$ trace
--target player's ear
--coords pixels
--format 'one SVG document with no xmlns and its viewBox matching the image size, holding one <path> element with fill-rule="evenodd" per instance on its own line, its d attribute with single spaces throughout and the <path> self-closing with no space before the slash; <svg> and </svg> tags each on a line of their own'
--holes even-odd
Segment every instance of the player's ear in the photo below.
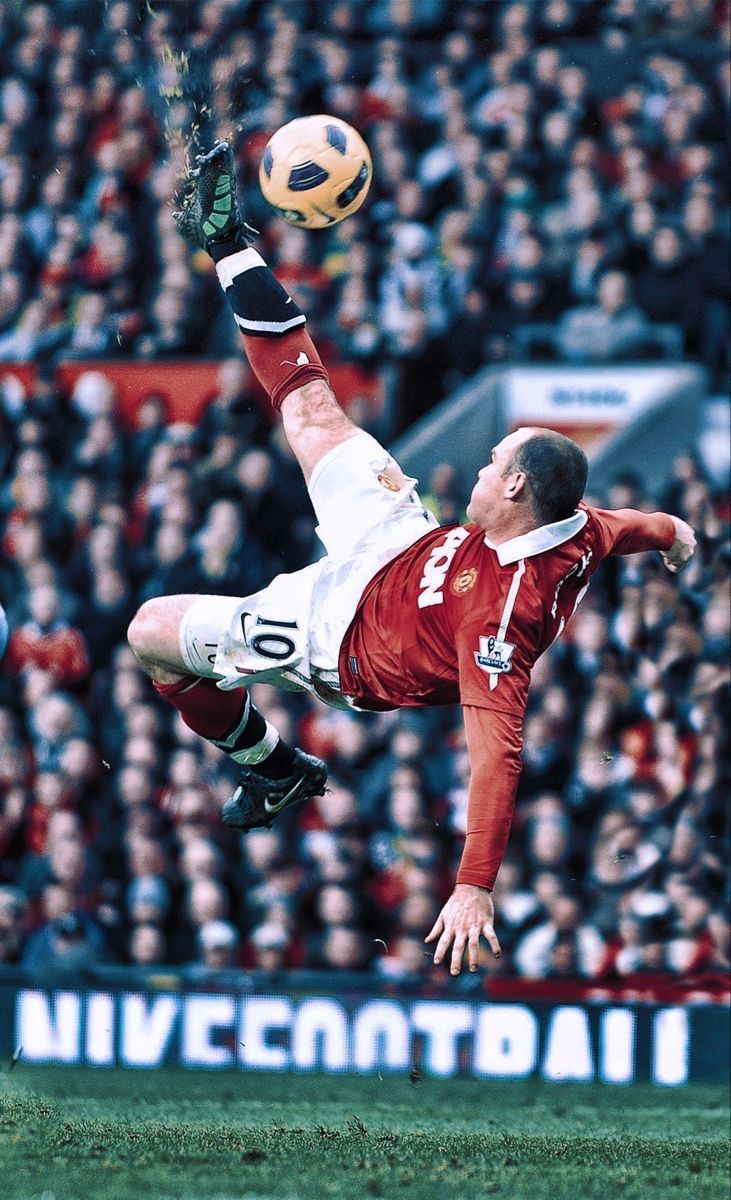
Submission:
<svg viewBox="0 0 731 1200">
<path fill-rule="evenodd" d="M 525 495 L 528 483 L 527 475 L 522 471 L 517 469 L 508 475 L 505 481 L 506 485 L 504 494 L 507 499 L 513 500 L 517 500 Z"/>
</svg>

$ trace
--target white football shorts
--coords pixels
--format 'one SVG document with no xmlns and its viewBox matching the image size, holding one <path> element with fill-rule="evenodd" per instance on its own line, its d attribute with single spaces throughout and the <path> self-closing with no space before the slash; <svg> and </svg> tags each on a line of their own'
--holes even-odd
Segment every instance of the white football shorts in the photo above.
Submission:
<svg viewBox="0 0 731 1200">
<path fill-rule="evenodd" d="M 317 533 L 328 554 L 303 570 L 277 576 L 265 589 L 245 598 L 204 596 L 192 603 L 181 624 L 180 647 L 183 659 L 193 674 L 217 678 L 219 687 L 227 690 L 255 682 L 268 682 L 288 690 L 309 690 L 336 707 L 348 707 L 350 703 L 340 695 L 337 670 L 340 645 L 367 584 L 379 569 L 439 523 L 423 506 L 416 491 L 416 480 L 406 476 L 392 457 L 371 435 L 361 432 L 329 451 L 315 467 L 308 489 L 318 521 Z"/>
</svg>

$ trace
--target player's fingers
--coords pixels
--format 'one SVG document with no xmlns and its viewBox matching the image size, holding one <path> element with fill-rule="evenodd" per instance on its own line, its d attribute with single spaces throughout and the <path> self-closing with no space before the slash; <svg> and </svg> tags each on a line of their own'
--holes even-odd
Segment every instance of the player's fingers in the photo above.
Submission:
<svg viewBox="0 0 731 1200">
<path fill-rule="evenodd" d="M 433 941 L 440 935 L 444 926 L 443 916 L 440 914 L 435 923 L 431 931 L 425 939 L 426 944 Z"/>
<path fill-rule="evenodd" d="M 495 958 L 499 958 L 501 955 L 501 949 L 499 941 L 493 927 L 490 923 L 486 923 L 483 927 L 482 933 L 488 942 Z"/>
<path fill-rule="evenodd" d="M 468 941 L 468 962 L 470 971 L 473 972 L 477 971 L 479 966 L 479 941 L 480 933 L 479 929 L 472 929 L 470 933 Z"/>
<path fill-rule="evenodd" d="M 460 933 L 455 936 L 451 957 L 450 970 L 451 975 L 458 975 L 461 970 L 464 954 L 466 939 L 464 934 Z"/>
<path fill-rule="evenodd" d="M 453 938 L 453 932 L 445 928 L 440 938 L 435 951 L 433 963 L 438 964 L 443 960 L 447 953 Z"/>
</svg>

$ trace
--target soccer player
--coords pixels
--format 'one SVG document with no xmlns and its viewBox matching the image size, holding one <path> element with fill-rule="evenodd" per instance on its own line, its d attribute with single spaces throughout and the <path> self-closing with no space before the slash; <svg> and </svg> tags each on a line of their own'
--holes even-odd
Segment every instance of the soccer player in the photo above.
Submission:
<svg viewBox="0 0 731 1200">
<path fill-rule="evenodd" d="M 222 142 L 199 161 L 177 221 L 185 236 L 209 252 L 241 333 L 249 363 L 282 416 L 285 434 L 303 470 L 327 555 L 311 566 L 276 578 L 262 591 L 246 597 L 180 595 L 147 600 L 130 625 L 129 642 L 159 692 L 175 706 L 187 726 L 229 753 L 242 768 L 239 786 L 222 808 L 222 822 L 244 830 L 267 824 L 288 805 L 324 792 L 327 773 L 323 762 L 285 744 L 251 702 L 245 685 L 259 680 L 313 693 L 332 706 L 371 710 L 462 703 L 471 768 L 467 835 L 454 889 L 426 940 L 435 943 L 434 963 L 449 959 L 451 974 L 459 974 L 466 954 L 470 970 L 477 970 L 480 936 L 500 955 L 491 893 L 508 838 L 521 759 L 521 731 L 532 666 L 563 629 L 582 598 L 594 571 L 605 556 L 658 549 L 671 572 L 680 569 L 693 554 L 694 536 L 690 526 L 668 514 L 597 510 L 581 503 L 587 472 L 586 456 L 573 441 L 550 430 L 519 428 L 493 448 L 473 487 L 465 526 L 440 527 L 419 501 L 415 483 L 371 436 L 356 427 L 339 407 L 300 310 L 250 244 L 254 235 L 238 211 L 232 149 Z"/>
</svg>

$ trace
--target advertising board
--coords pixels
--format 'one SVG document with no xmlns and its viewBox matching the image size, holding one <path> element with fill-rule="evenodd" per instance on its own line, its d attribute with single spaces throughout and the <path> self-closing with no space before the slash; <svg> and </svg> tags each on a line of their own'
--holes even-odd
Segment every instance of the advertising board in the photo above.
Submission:
<svg viewBox="0 0 731 1200">
<path fill-rule="evenodd" d="M 0 1052 L 7 1056 L 20 1048 L 21 1060 L 32 1063 L 142 1068 L 177 1065 L 189 1068 L 374 1073 L 409 1071 L 414 1067 L 441 1078 L 461 1074 L 487 1078 L 525 1078 L 629 1084 L 639 1079 L 673 1087 L 695 1079 L 728 1079 L 728 1008 L 720 1005 L 677 1006 L 591 1003 L 521 1003 L 338 994 L 289 995 L 279 992 L 252 994 L 38 989 L 0 988 Z"/>
</svg>

